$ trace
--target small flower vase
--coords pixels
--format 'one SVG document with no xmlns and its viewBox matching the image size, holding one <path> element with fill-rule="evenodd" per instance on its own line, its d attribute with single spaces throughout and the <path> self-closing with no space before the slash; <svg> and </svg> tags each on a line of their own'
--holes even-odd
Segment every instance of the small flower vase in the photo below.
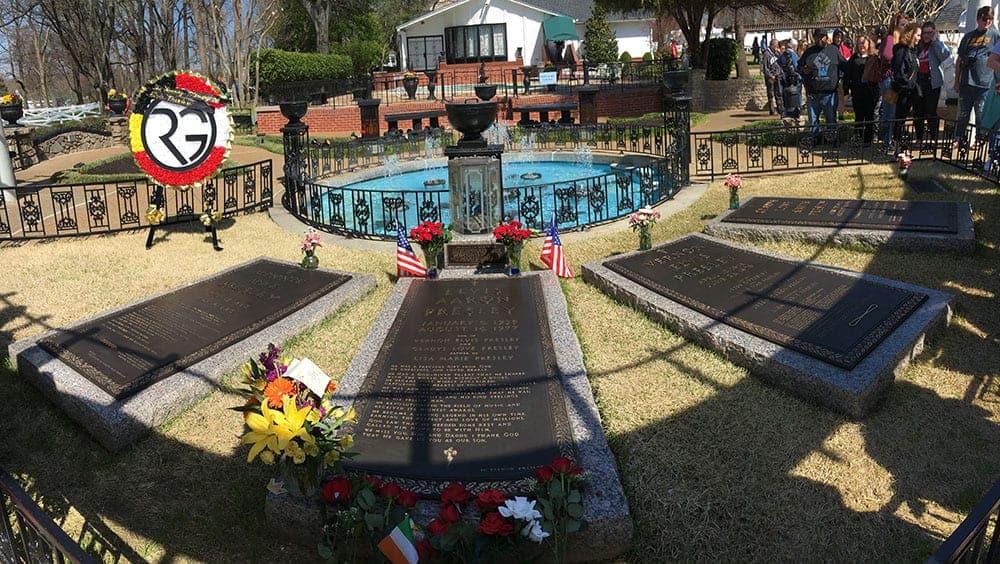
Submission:
<svg viewBox="0 0 1000 564">
<path fill-rule="evenodd" d="M 519 276 L 521 273 L 521 256 L 523 247 L 522 244 L 515 244 L 507 247 L 506 251 L 507 255 L 508 271 L 508 276 Z"/>
<path fill-rule="evenodd" d="M 439 275 L 439 259 L 442 249 L 436 246 L 434 247 L 424 247 L 423 249 L 427 272 L 427 279 L 437 279 Z"/>
<path fill-rule="evenodd" d="M 309 269 L 314 269 L 318 268 L 319 264 L 319 260 L 315 253 L 315 249 L 305 249 L 304 251 L 305 255 L 302 260 L 301 264 L 302 268 Z"/>
<path fill-rule="evenodd" d="M 650 225 L 639 225 L 639 250 L 642 251 L 652 249 L 651 240 Z"/>
<path fill-rule="evenodd" d="M 290 458 L 286 457 L 279 462 L 280 475 L 285 489 L 293 496 L 311 498 L 317 495 L 323 469 L 320 457 L 307 457 L 303 463 L 297 464 Z"/>
<path fill-rule="evenodd" d="M 739 193 L 739 189 L 735 187 L 730 187 L 729 192 L 730 192 L 729 201 L 729 209 L 734 210 L 739 209 L 740 203 Z"/>
</svg>

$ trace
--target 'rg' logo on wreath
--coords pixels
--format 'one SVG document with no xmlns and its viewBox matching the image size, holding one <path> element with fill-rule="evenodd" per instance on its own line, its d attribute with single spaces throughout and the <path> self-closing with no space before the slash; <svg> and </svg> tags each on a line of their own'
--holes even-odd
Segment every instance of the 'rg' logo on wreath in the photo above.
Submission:
<svg viewBox="0 0 1000 564">
<path fill-rule="evenodd" d="M 157 165 L 167 170 L 180 172 L 196 168 L 208 158 L 216 141 L 217 127 L 210 108 L 202 109 L 187 107 L 164 101 L 156 101 L 151 105 L 144 118 L 141 129 L 142 141 L 148 156 Z"/>
</svg>

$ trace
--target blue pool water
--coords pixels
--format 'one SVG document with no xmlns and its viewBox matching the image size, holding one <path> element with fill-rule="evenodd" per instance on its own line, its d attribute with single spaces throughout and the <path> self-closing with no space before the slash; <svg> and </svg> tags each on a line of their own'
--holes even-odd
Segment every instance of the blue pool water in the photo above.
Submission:
<svg viewBox="0 0 1000 564">
<path fill-rule="evenodd" d="M 522 162 L 509 162 L 503 161 L 502 166 L 503 184 L 505 188 L 513 188 L 568 181 L 608 174 L 613 171 L 609 165 L 594 164 L 590 165 L 556 161 Z M 397 174 L 344 185 L 344 188 L 367 190 L 416 191 L 449 189 L 447 166 Z M 541 174 L 540 178 L 523 179 L 521 174 Z M 443 184 L 427 186 L 425 181 L 445 180 Z"/>
<path fill-rule="evenodd" d="M 569 229 L 621 217 L 668 195 L 671 180 L 659 178 L 651 169 L 618 169 L 602 164 L 586 164 L 568 161 L 503 161 L 502 166 L 503 187 L 502 208 L 505 219 L 517 219 L 536 231 L 543 229 L 554 215 L 560 229 Z M 447 166 L 395 174 L 328 188 L 310 196 L 310 216 L 316 221 L 349 231 L 367 233 L 378 236 L 394 236 L 397 222 L 409 228 L 426 219 L 450 223 L 451 209 Z"/>
</svg>

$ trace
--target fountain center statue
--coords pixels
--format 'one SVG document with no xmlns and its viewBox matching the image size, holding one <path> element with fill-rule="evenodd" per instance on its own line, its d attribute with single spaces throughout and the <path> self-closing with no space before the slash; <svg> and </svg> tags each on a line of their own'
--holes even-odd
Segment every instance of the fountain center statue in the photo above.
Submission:
<svg viewBox="0 0 1000 564">
<path fill-rule="evenodd" d="M 501 156 L 504 144 L 490 144 L 481 134 L 497 120 L 497 102 L 485 100 L 446 103 L 445 107 L 451 127 L 461 132 L 462 136 L 456 145 L 445 147 L 444 153 L 448 158 L 452 226 L 456 233 L 467 234 L 489 233 L 502 220 L 502 181 Z"/>
</svg>

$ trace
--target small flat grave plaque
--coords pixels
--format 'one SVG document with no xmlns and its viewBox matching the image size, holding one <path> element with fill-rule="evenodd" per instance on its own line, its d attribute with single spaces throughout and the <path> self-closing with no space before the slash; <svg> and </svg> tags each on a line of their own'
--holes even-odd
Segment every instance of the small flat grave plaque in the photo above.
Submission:
<svg viewBox="0 0 1000 564">
<path fill-rule="evenodd" d="M 956 202 L 874 200 L 820 199 L 765 197 L 754 197 L 723 219 L 722 222 L 735 223 L 849 228 L 958 234 L 958 207 Z"/>
<path fill-rule="evenodd" d="M 344 464 L 350 468 L 393 479 L 403 486 L 429 497 L 450 481 L 459 481 L 478 489 L 495 487 L 524 493 L 531 488 L 533 468 L 550 463 L 555 455 L 575 456 L 560 376 L 557 371 L 540 278 L 533 276 L 516 279 L 414 281 L 353 404 L 357 411 L 354 449 L 361 454 Z"/>
<path fill-rule="evenodd" d="M 37 343 L 119 401 L 175 373 L 204 359 L 276 322 L 350 280 L 349 276 L 317 270 L 307 270 L 266 259 L 261 259 L 214 277 L 151 299 L 91 321 L 82 326 L 61 330 Z"/>
<path fill-rule="evenodd" d="M 470 267 L 500 267 L 506 264 L 506 252 L 502 244 L 496 243 L 450 243 L 445 246 L 445 266 Z"/>
<path fill-rule="evenodd" d="M 650 250 L 606 263 L 608 268 L 657 293 L 729 325 L 844 369 L 851 370 L 922 303 L 927 299 L 926 295 L 855 278 L 817 267 L 775 258 L 697 237 L 689 236 Z"/>
</svg>

